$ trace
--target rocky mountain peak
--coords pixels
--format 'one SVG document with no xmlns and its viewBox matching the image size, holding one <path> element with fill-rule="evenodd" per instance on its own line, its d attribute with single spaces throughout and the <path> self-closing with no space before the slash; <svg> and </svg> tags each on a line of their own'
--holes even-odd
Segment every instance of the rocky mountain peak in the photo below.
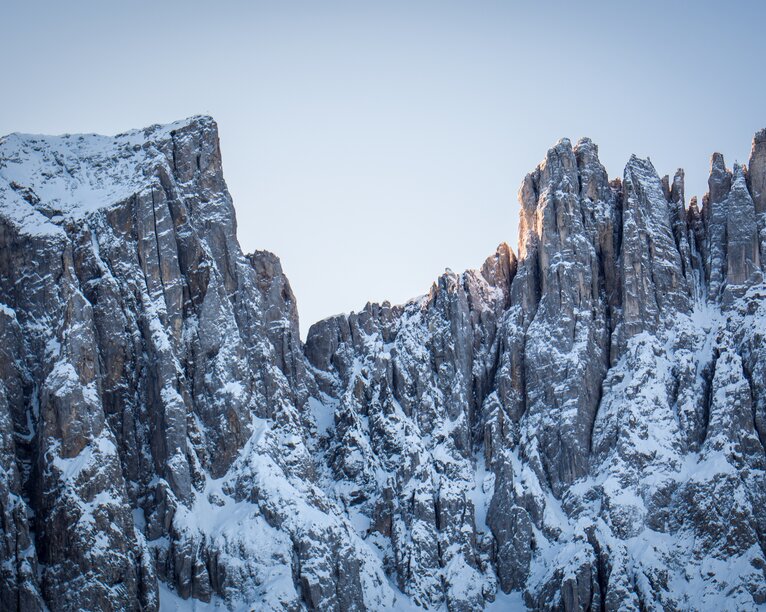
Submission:
<svg viewBox="0 0 766 612">
<path fill-rule="evenodd" d="M 685 202 L 683 169 L 661 179 L 650 160 L 631 156 L 621 178 L 610 180 L 591 139 L 559 140 L 522 183 L 518 256 L 503 242 L 478 270 L 440 275 L 429 293 L 398 306 L 385 302 L 316 322 L 301 344 L 295 296 L 275 254 L 240 252 L 234 208 L 223 178 L 216 123 L 207 116 L 113 136 L 8 136 L 0 140 L 0 556 L 1 609 L 178 609 L 194 599 L 227 609 L 306 610 L 482 609 L 488 607 L 547 609 L 755 609 L 766 601 L 765 553 L 766 327 L 763 276 L 766 199 L 766 130 L 755 135 L 749 165 L 727 169 L 722 156 L 714 154 L 705 203 Z"/>
</svg>

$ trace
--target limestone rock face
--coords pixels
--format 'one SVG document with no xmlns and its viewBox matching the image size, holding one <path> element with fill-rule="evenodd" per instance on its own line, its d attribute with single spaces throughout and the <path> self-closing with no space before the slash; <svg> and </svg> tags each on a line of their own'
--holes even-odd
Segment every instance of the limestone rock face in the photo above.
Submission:
<svg viewBox="0 0 766 612">
<path fill-rule="evenodd" d="M 331 500 L 314 483 L 315 468 L 308 441 L 313 420 L 307 404 L 317 393 L 299 338 L 295 300 L 276 256 L 261 252 L 245 257 L 238 247 L 233 206 L 223 179 L 216 124 L 208 117 L 199 117 L 167 126 L 157 126 L 109 138 L 90 135 L 54 138 L 11 135 L 0 141 L 0 331 L 2 335 L 0 415 L 4 425 L 2 443 L 3 609 L 38 609 L 43 601 L 55 609 L 158 609 L 162 596 L 220 600 L 232 606 L 256 602 L 275 609 L 374 607 L 394 606 L 397 596 L 375 558 Z"/>
<path fill-rule="evenodd" d="M 725 168 L 722 155 L 715 153 L 711 161 L 710 192 L 707 202 L 708 252 L 707 269 L 710 297 L 715 298 L 722 293 L 726 301 L 741 296 L 747 287 L 762 280 L 760 260 L 759 215 L 746 180 L 746 170 L 736 164 L 733 173 Z M 753 146 L 753 160 L 758 166 L 758 134 Z M 756 170 L 756 186 L 759 181 L 759 170 Z"/>
<path fill-rule="evenodd" d="M 703 206 L 685 200 L 683 171 L 661 178 L 650 161 L 631 157 L 621 179 L 610 181 L 591 140 L 560 140 L 522 183 L 518 256 L 504 243 L 476 270 L 444 273 L 424 296 L 397 307 L 385 302 L 315 323 L 301 343 L 295 298 L 277 257 L 262 250 L 245 256 L 237 243 L 234 209 L 224 181 L 216 124 L 206 116 L 111 137 L 10 135 L 0 140 L 0 610 L 139 610 L 175 609 L 191 598 L 233 610 L 480 610 L 495 602 L 504 609 L 753 609 L 766 603 L 766 289 L 763 278 L 766 220 L 766 132 L 756 133 L 749 166 L 729 169 L 716 153 Z"/>
<path fill-rule="evenodd" d="M 732 187 L 727 199 L 726 240 L 726 257 L 727 261 L 726 276 L 728 297 L 741 294 L 748 287 L 762 279 L 758 233 L 754 203 L 747 188 L 743 169 L 735 164 Z"/>
<path fill-rule="evenodd" d="M 677 211 L 677 207 L 671 207 L 663 191 L 661 182 L 651 162 L 632 156 L 626 167 L 623 182 L 622 238 L 620 254 L 621 282 L 622 292 L 620 326 L 618 337 L 618 351 L 633 336 L 642 332 L 655 333 L 664 322 L 662 314 L 669 311 L 688 313 L 690 309 L 689 289 L 680 253 L 674 237 L 672 213 Z"/>
<path fill-rule="evenodd" d="M 754 202 L 758 226 L 760 249 L 760 261 L 766 260 L 766 128 L 756 133 L 752 145 L 751 154 L 749 159 L 747 180 L 748 188 Z"/>
</svg>

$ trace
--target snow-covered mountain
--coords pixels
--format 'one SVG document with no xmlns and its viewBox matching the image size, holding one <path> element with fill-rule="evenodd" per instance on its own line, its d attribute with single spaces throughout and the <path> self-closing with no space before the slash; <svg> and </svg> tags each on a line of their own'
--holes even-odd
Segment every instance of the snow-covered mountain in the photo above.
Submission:
<svg viewBox="0 0 766 612">
<path fill-rule="evenodd" d="M 720 154 L 713 155 L 709 192 L 701 208 L 684 198 L 683 172 L 661 179 L 649 161 L 631 157 L 622 178 L 610 182 L 591 141 L 559 141 L 522 184 L 518 256 L 503 243 L 479 270 L 441 276 L 426 295 L 401 306 L 376 304 L 314 324 L 301 344 L 294 296 L 274 254 L 243 254 L 237 242 L 234 209 L 224 181 L 216 125 L 206 116 L 111 137 L 10 135 L 0 140 L 0 610 L 104 610 L 209 609 L 257 610 L 558 609 L 648 610 L 754 609 L 766 605 L 766 386 L 766 131 L 756 134 L 749 165 L 727 169 Z"/>
</svg>

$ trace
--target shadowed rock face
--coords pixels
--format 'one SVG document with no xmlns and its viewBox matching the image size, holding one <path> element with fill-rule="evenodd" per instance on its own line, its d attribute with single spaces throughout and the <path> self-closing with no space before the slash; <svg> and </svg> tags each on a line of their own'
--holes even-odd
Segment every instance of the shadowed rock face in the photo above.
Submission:
<svg viewBox="0 0 766 612">
<path fill-rule="evenodd" d="M 224 181 L 216 125 L 206 116 L 115 136 L 10 136 L 0 141 L 0 610 L 155 609 L 190 597 L 236 609 L 298 610 L 481 609 L 500 596 L 536 609 L 749 609 L 766 602 L 766 383 L 766 289 L 763 285 L 766 137 L 756 134 L 749 166 L 730 169 L 714 154 L 705 205 L 685 204 L 683 171 L 660 179 L 650 161 L 631 157 L 621 180 L 610 181 L 591 140 L 559 141 L 521 185 L 519 256 L 503 243 L 479 270 L 441 275 L 428 294 L 400 306 L 369 304 L 361 311 L 313 324 L 305 345 L 300 342 L 296 301 L 278 259 L 267 251 L 243 255 L 237 242 L 234 209 Z"/>
</svg>

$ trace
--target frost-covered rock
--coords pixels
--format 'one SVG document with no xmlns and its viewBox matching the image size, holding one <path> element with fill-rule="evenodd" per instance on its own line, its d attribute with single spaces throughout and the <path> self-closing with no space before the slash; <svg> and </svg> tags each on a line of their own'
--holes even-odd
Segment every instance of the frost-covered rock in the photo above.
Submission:
<svg viewBox="0 0 766 612">
<path fill-rule="evenodd" d="M 198 117 L 167 126 L 155 126 L 110 138 L 92 135 L 55 137 L 11 135 L 0 141 L 0 330 L 3 340 L 0 416 L 8 428 L 2 444 L 4 536 L 3 606 L 35 609 L 43 599 L 55 609 L 157 609 L 162 582 L 182 598 L 217 599 L 232 607 L 257 603 L 277 609 L 393 608 L 400 599 L 375 557 L 331 499 L 314 484 L 316 468 L 308 446 L 314 420 L 307 406 L 317 387 L 308 372 L 298 331 L 294 298 L 276 257 L 263 252 L 244 257 L 237 244 L 234 209 L 223 179 L 216 124 L 208 117 Z"/>
<path fill-rule="evenodd" d="M 224 183 L 216 124 L 208 117 L 111 136 L 8 136 L 0 143 L 0 609 L 180 609 L 192 599 L 212 609 L 323 610 L 480 609 L 511 604 L 539 609 L 753 609 L 766 604 L 766 287 L 763 283 L 766 153 L 764 131 L 755 136 L 749 167 L 726 168 L 722 155 L 714 154 L 705 204 L 685 203 L 683 171 L 661 179 L 650 161 L 631 157 L 621 180 L 610 181 L 591 140 L 559 141 L 521 184 L 519 254 L 503 243 L 479 270 L 443 274 L 426 295 L 399 306 L 376 304 L 315 323 L 301 344 L 295 297 L 275 255 L 261 251 L 244 256 L 237 242 L 233 204 Z"/>
</svg>

